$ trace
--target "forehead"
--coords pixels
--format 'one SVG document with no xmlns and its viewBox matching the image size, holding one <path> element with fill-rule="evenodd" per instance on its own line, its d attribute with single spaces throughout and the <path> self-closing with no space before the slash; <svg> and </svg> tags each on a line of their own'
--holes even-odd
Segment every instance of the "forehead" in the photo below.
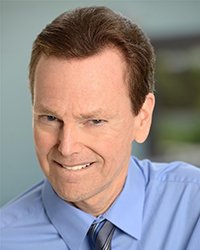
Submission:
<svg viewBox="0 0 200 250">
<path fill-rule="evenodd" d="M 39 76 L 40 77 L 43 75 L 47 76 L 50 75 L 52 76 L 55 71 L 60 71 L 59 74 L 63 69 L 63 73 L 72 70 L 81 70 L 84 76 L 90 75 L 95 72 L 98 74 L 99 72 L 102 76 L 108 74 L 109 78 L 113 78 L 117 75 L 122 77 L 123 81 L 126 80 L 128 73 L 128 67 L 124 56 L 121 51 L 117 48 L 113 46 L 110 46 L 103 49 L 96 54 L 88 57 L 80 58 L 71 58 L 71 59 L 60 57 L 50 56 L 46 56 L 42 54 L 37 64 L 35 72 L 35 81 L 37 81 Z M 57 63 L 58 67 L 55 67 Z"/>
<path fill-rule="evenodd" d="M 67 59 L 52 57 L 48 57 L 42 56 L 39 61 L 36 69 L 34 90 L 35 94 L 35 101 L 40 102 L 45 102 L 44 105 L 49 102 L 61 103 L 62 106 L 64 102 L 68 105 L 75 105 L 81 107 L 88 107 L 89 110 L 96 104 L 98 109 L 105 104 L 108 105 L 109 102 L 116 105 L 120 98 L 121 101 L 128 96 L 127 79 L 127 66 L 123 56 L 119 50 L 115 48 L 107 48 L 100 53 L 90 57 L 82 59 Z"/>
</svg>

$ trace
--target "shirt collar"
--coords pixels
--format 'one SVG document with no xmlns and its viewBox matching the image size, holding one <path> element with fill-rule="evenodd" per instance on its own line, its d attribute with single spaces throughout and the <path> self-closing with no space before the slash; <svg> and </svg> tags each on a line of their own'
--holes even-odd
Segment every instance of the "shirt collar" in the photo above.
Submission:
<svg viewBox="0 0 200 250">
<path fill-rule="evenodd" d="M 120 229 L 133 237 L 137 239 L 141 239 L 142 224 L 143 216 L 143 212 L 145 193 L 145 179 L 142 172 L 137 163 L 136 159 L 132 157 L 129 164 L 129 168 L 128 173 L 124 187 L 122 191 L 116 200 L 108 211 L 103 216 L 110 221 Z"/>
<path fill-rule="evenodd" d="M 50 184 L 46 179 L 42 193 L 42 197 L 47 214 L 50 220 L 59 233 L 63 239 L 71 249 L 79 249 L 91 225 L 94 220 L 93 216 L 82 211 L 82 210 L 78 209 L 67 202 L 63 200 L 55 193 Z"/>
<path fill-rule="evenodd" d="M 144 178 L 141 171 L 133 159 L 130 160 L 128 173 L 124 187 L 122 191 L 116 200 L 111 207 L 102 217 L 106 218 L 123 231 L 128 234 L 137 239 L 140 239 L 141 234 L 142 222 L 144 199 L 145 183 Z M 54 226 L 62 237 L 65 242 L 69 245 L 70 249 L 79 249 L 92 223 L 96 219 L 92 215 L 88 214 L 73 206 L 67 202 L 63 200 L 55 193 L 50 184 L 46 179 L 43 190 L 42 195 L 45 208 L 49 218 Z"/>
</svg>

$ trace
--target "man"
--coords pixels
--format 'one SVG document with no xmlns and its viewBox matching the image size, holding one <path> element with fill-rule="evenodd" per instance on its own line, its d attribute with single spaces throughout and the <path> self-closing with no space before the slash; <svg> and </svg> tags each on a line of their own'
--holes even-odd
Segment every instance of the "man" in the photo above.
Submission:
<svg viewBox="0 0 200 250">
<path fill-rule="evenodd" d="M 47 179 L 32 188 L 2 209 L 1 214 L 1 242 L 3 250 L 43 249 L 76 250 L 96 249 L 133 250 L 195 250 L 200 249 L 200 170 L 185 163 L 177 162 L 168 164 L 154 163 L 147 160 L 142 161 L 130 156 L 132 141 L 142 143 L 148 137 L 154 106 L 154 54 L 151 44 L 136 24 L 104 7 L 90 7 L 67 12 L 58 17 L 40 33 L 34 43 L 30 63 L 30 86 L 32 95 L 34 135 L 36 152 L 42 169 Z"/>
</svg>

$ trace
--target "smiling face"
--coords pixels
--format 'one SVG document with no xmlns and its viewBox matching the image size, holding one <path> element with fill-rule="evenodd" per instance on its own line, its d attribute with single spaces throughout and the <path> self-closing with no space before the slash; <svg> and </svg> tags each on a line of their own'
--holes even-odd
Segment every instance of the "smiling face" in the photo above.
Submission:
<svg viewBox="0 0 200 250">
<path fill-rule="evenodd" d="M 132 141 L 138 139 L 141 132 L 142 120 L 146 120 L 145 112 L 135 117 L 132 112 L 131 105 L 127 89 L 127 83 L 126 64 L 120 52 L 114 48 L 107 48 L 99 54 L 83 59 L 73 59 L 69 60 L 52 57 L 41 57 L 37 66 L 35 75 L 33 113 L 34 113 L 34 129 L 35 145 L 38 158 L 43 171 L 59 196 L 87 212 L 97 215 L 103 212 L 110 206 L 122 189 L 127 173 Z M 149 125 L 147 124 L 144 131 L 148 131 Z"/>
</svg>

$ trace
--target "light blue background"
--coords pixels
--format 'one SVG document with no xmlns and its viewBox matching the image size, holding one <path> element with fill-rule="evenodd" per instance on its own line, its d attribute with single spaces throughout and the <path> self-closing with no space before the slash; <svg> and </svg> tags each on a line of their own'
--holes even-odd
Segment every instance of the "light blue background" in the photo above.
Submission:
<svg viewBox="0 0 200 250">
<path fill-rule="evenodd" d="M 200 1 L 107 1 L 38 1 L 7 1 L 1 1 L 1 82 L 1 154 L 0 171 L 1 205 L 17 195 L 43 177 L 39 167 L 35 156 L 32 136 L 31 107 L 31 102 L 28 87 L 28 67 L 32 43 L 36 36 L 42 29 L 45 25 L 54 19 L 58 15 L 66 10 L 81 6 L 98 5 L 105 5 L 128 16 L 136 21 L 152 37 L 161 37 L 176 34 L 192 33 L 198 30 L 200 26 L 200 20 L 199 16 L 200 10 Z M 136 152 L 140 155 L 145 148 L 137 147 Z"/>
</svg>

